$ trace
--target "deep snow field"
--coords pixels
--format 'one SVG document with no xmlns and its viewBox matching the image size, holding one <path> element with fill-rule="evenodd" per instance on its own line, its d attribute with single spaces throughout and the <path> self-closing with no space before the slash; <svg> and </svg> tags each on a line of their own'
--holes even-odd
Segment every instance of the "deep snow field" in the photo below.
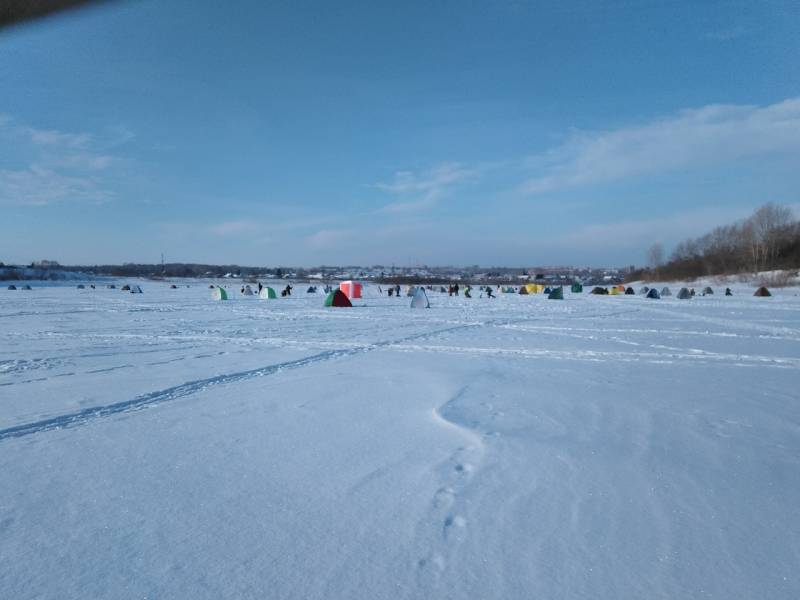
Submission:
<svg viewBox="0 0 800 600">
<path fill-rule="evenodd" d="M 543 295 L 464 299 L 432 292 L 430 310 L 410 310 L 409 299 L 380 296 L 372 285 L 352 309 L 322 308 L 324 294 L 307 294 L 299 283 L 292 298 L 267 301 L 239 296 L 237 282 L 229 284 L 230 302 L 212 302 L 207 280 L 171 290 L 168 282 L 141 281 L 143 295 L 33 283 L 34 291 L 0 291 L 0 598 L 371 599 L 800 599 L 800 299 L 798 287 L 774 291 L 773 298 L 753 298 L 753 287 L 734 287 L 735 297 L 717 295 L 687 300 L 565 294 L 565 301 L 548 301 Z"/>
</svg>

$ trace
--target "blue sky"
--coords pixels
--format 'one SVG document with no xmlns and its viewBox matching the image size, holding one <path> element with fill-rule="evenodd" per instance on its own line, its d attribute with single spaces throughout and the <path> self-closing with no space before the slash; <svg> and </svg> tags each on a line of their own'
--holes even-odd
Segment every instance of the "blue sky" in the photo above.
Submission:
<svg viewBox="0 0 800 600">
<path fill-rule="evenodd" d="M 48 258 L 71 264 L 159 261 L 163 251 L 168 260 L 258 265 L 371 264 L 591 265 L 642 264 L 647 246 L 660 241 L 666 246 L 743 216 L 768 200 L 800 208 L 800 9 L 797 2 L 694 2 L 621 0 L 616 2 L 356 3 L 306 2 L 116 2 L 0 31 L 0 261 L 21 262 Z"/>
</svg>

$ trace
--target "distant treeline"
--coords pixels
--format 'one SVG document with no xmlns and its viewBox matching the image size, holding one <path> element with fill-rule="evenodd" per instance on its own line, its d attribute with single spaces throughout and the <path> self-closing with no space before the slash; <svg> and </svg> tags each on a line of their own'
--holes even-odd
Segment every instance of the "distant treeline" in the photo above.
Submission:
<svg viewBox="0 0 800 600">
<path fill-rule="evenodd" d="M 688 239 L 677 245 L 667 262 L 662 262 L 660 246 L 654 245 L 648 253 L 649 268 L 637 270 L 629 274 L 629 280 L 687 280 L 710 275 L 728 275 L 777 270 L 792 270 L 800 267 L 800 221 L 796 220 L 790 208 L 770 203 L 759 208 L 749 217 L 738 223 L 718 227 L 698 238 Z"/>
</svg>

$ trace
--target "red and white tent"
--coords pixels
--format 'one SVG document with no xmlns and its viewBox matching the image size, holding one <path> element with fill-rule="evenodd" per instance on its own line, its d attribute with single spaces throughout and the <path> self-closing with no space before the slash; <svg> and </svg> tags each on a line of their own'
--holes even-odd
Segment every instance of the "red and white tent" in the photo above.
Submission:
<svg viewBox="0 0 800 600">
<path fill-rule="evenodd" d="M 362 283 L 355 281 L 345 281 L 340 283 L 339 288 L 350 300 L 362 297 Z"/>
</svg>

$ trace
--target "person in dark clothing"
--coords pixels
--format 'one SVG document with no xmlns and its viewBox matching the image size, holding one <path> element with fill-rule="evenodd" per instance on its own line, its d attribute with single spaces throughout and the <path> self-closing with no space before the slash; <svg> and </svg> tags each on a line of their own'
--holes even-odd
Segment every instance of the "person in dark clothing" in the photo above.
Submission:
<svg viewBox="0 0 800 600">
<path fill-rule="evenodd" d="M 259 281 L 258 285 L 258 289 L 259 293 L 260 295 L 260 293 L 263 288 L 262 282 L 261 284 Z"/>
<path fill-rule="evenodd" d="M 493 292 L 491 288 L 492 287 L 487 286 L 486 289 L 487 297 L 490 298 L 494 298 Z"/>
<path fill-rule="evenodd" d="M 395 287 L 395 292 L 396 296 L 400 297 L 401 288 L 399 284 L 398 283 Z"/>
<path fill-rule="evenodd" d="M 389 287 L 387 291 L 389 297 L 392 297 L 394 292 L 394 288 L 393 287 Z"/>
</svg>

